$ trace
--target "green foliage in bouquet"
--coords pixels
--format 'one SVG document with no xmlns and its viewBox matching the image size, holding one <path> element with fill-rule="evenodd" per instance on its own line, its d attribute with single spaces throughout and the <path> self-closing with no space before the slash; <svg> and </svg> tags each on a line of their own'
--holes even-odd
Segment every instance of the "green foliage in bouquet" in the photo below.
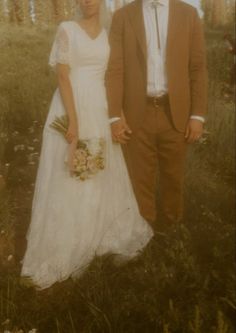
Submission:
<svg viewBox="0 0 236 333">
<path fill-rule="evenodd" d="M 50 127 L 56 130 L 65 136 L 66 135 L 69 124 L 68 116 L 66 115 L 64 115 L 60 117 L 56 117 L 54 121 L 50 124 Z"/>
</svg>

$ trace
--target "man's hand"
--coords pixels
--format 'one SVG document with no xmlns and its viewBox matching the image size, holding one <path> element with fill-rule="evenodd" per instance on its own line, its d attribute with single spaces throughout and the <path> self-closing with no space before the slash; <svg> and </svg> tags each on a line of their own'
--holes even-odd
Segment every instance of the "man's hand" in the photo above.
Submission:
<svg viewBox="0 0 236 333">
<path fill-rule="evenodd" d="M 186 128 L 185 137 L 188 143 L 193 143 L 200 139 L 203 133 L 203 122 L 199 121 L 201 120 L 194 119 L 190 119 L 188 123 Z"/>
<path fill-rule="evenodd" d="M 124 117 L 120 117 L 122 118 L 116 121 L 111 124 L 112 138 L 114 142 L 118 143 L 125 144 L 129 141 L 130 137 L 130 135 L 132 132 L 126 122 L 125 118 Z"/>
</svg>

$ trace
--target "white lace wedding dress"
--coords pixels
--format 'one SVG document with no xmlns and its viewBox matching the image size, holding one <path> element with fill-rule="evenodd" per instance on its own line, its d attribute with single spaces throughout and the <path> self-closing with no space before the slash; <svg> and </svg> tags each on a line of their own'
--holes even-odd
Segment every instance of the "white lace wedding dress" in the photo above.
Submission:
<svg viewBox="0 0 236 333">
<path fill-rule="evenodd" d="M 27 236 L 27 249 L 23 259 L 21 275 L 30 277 L 39 288 L 47 288 L 57 281 L 61 281 L 71 276 L 79 276 L 95 256 L 107 253 L 115 253 L 130 258 L 136 255 L 148 242 L 153 234 L 151 227 L 140 216 L 129 178 L 120 146 L 112 143 L 108 119 L 106 95 L 104 83 L 105 72 L 110 50 L 106 31 L 102 30 L 100 34 L 92 40 L 76 21 L 68 21 L 60 24 L 52 49 L 49 62 L 53 67 L 57 63 L 68 64 L 70 68 L 70 76 L 78 117 L 80 139 L 101 138 L 106 139 L 105 164 L 105 169 L 99 172 L 90 179 L 81 181 L 71 177 L 64 163 L 69 146 L 62 135 L 50 127 L 56 116 L 66 115 L 58 88 L 55 92 L 43 132 L 43 140 L 33 202 L 31 222 Z"/>
</svg>

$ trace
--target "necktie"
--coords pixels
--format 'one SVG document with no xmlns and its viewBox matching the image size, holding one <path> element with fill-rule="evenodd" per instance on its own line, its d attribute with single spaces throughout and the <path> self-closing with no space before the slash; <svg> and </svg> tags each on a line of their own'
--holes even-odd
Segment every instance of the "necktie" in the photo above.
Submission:
<svg viewBox="0 0 236 333">
<path fill-rule="evenodd" d="M 154 8 L 155 14 L 155 18 L 157 33 L 157 44 L 159 51 L 161 48 L 160 35 L 159 28 L 158 17 L 158 13 L 157 9 L 160 4 L 161 6 L 161 3 L 157 0 L 153 0 L 152 3 L 152 7 Z"/>
</svg>

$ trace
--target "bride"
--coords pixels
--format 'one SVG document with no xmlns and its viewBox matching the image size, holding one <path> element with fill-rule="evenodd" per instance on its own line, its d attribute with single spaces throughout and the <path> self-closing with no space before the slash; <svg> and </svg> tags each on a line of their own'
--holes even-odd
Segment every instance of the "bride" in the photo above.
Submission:
<svg viewBox="0 0 236 333">
<path fill-rule="evenodd" d="M 62 22 L 59 26 L 50 56 L 49 64 L 56 69 L 58 81 L 58 88 L 54 95 L 43 132 L 43 139 L 33 201 L 31 221 L 27 236 L 27 248 L 22 263 L 21 276 L 30 278 L 39 289 L 47 288 L 56 282 L 60 282 L 70 277 L 79 277 L 95 256 L 110 253 L 118 254 L 128 259 L 134 257 L 148 242 L 153 234 L 151 226 L 140 216 L 120 146 L 112 142 L 108 117 L 104 78 L 109 56 L 109 45 L 106 31 L 101 25 L 100 20 L 101 0 L 79 0 L 82 17 L 78 20 Z M 78 159 L 84 158 L 85 148 L 94 154 L 101 153 L 103 167 L 95 169 L 91 177 L 79 177 L 71 168 L 71 155 L 75 164 L 74 156 L 79 153 Z M 64 136 L 53 127 L 52 123 L 66 115 L 68 120 L 68 125 Z M 77 142 L 84 142 L 85 146 L 81 145 L 79 151 Z M 92 147 L 86 146 L 86 142 L 93 142 Z M 98 150 L 97 142 L 103 143 Z"/>
</svg>

